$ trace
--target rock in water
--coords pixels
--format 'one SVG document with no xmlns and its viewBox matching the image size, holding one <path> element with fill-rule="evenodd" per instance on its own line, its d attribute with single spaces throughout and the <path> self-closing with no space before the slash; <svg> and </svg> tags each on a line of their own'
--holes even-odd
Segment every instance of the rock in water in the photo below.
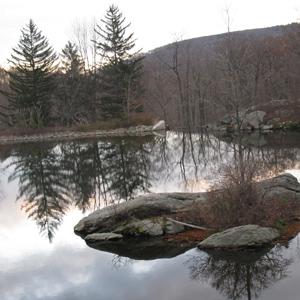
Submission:
<svg viewBox="0 0 300 300">
<path fill-rule="evenodd" d="M 139 221 L 152 218 L 162 217 L 166 215 L 171 215 L 189 208 L 198 203 L 205 202 L 207 198 L 207 193 L 159 193 L 157 194 L 150 194 L 137 197 L 130 201 L 116 205 L 113 205 L 96 211 L 81 220 L 74 228 L 75 233 L 83 237 L 91 233 L 98 232 L 112 232 L 118 230 L 118 233 L 121 233 L 120 226 L 125 227 L 130 223 L 131 228 L 139 226 L 132 226 L 131 225 Z M 167 227 L 163 231 L 167 233 L 178 230 L 175 226 L 166 221 L 164 227 Z M 155 229 L 159 229 L 157 225 Z"/>
<path fill-rule="evenodd" d="M 161 120 L 153 126 L 152 130 L 155 131 L 165 130 L 166 128 L 165 121 Z"/>
<path fill-rule="evenodd" d="M 273 228 L 267 227 L 263 227 L 256 225 L 243 225 L 245 226 L 234 227 L 218 233 L 212 235 L 200 243 L 198 246 L 201 249 L 207 249 L 214 248 L 223 249 L 236 248 L 259 247 L 264 246 L 280 236 L 279 230 Z"/>
<path fill-rule="evenodd" d="M 165 216 L 171 216 L 183 212 L 187 213 L 189 210 L 194 209 L 195 205 L 201 205 L 207 202 L 209 192 L 201 193 L 166 193 L 150 194 L 137 197 L 133 200 L 104 208 L 96 211 L 81 220 L 74 228 L 75 233 L 83 237 L 93 233 L 100 233 L 111 232 L 120 233 L 126 236 L 126 232 L 133 236 L 144 235 L 154 236 L 179 232 L 183 230 L 182 226 L 176 225 L 166 220 Z M 275 199 L 289 201 L 300 201 L 300 185 L 296 178 L 290 174 L 283 174 L 276 177 L 259 182 L 255 184 L 258 196 L 261 201 L 270 201 Z"/>
</svg>

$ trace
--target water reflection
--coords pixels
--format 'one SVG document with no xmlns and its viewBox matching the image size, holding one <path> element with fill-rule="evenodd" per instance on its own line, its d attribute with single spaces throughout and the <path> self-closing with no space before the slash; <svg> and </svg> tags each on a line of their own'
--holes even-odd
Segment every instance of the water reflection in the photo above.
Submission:
<svg viewBox="0 0 300 300">
<path fill-rule="evenodd" d="M 9 181 L 18 180 L 19 184 L 19 193 L 16 199 L 22 201 L 22 207 L 29 217 L 35 220 L 42 233 L 46 234 L 51 242 L 57 228 L 61 223 L 65 214 L 72 204 L 84 211 L 91 208 L 95 209 L 104 205 L 123 200 L 127 201 L 134 197 L 138 192 L 146 192 L 150 186 L 148 173 L 149 167 L 148 142 L 140 143 L 130 140 L 114 140 L 116 141 L 83 143 L 75 142 L 55 145 L 51 144 L 27 144 L 12 150 L 6 169 L 12 171 L 9 177 Z"/>
<path fill-rule="evenodd" d="M 17 180 L 19 184 L 19 192 L 17 197 L 28 217 L 34 220 L 42 232 L 51 240 L 68 210 L 75 206 L 83 212 L 90 211 L 109 204 L 131 199 L 137 195 L 147 192 L 204 191 L 216 178 L 219 173 L 219 169 L 222 164 L 236 164 L 254 158 L 266 172 L 273 175 L 286 169 L 294 168 L 299 161 L 300 133 L 288 134 L 248 135 L 237 138 L 230 136 L 215 137 L 208 134 L 182 133 L 171 132 L 165 137 L 123 138 L 118 138 L 106 140 L 78 141 L 48 144 L 44 143 L 28 144 L 12 146 L 1 146 L 0 158 L 9 176 L 9 181 Z"/>
<path fill-rule="evenodd" d="M 277 246 L 272 249 L 261 249 L 260 251 L 248 250 L 241 251 L 237 253 L 231 252 L 210 251 L 206 255 L 201 252 L 199 255 L 193 255 L 185 262 L 190 271 L 190 277 L 194 280 L 203 280 L 208 281 L 211 285 L 228 299 L 237 300 L 245 297 L 249 300 L 254 298 L 258 298 L 262 291 L 266 289 L 276 282 L 286 278 L 288 274 L 288 266 L 292 263 L 292 259 L 284 257 L 282 247 Z"/>
<path fill-rule="evenodd" d="M 29 217 L 35 220 L 42 233 L 46 233 L 51 242 L 55 231 L 62 221 L 64 215 L 70 203 L 70 195 L 66 183 L 67 175 L 60 165 L 58 158 L 58 154 L 50 148 L 41 145 L 34 148 L 28 147 L 24 147 L 15 151 L 12 156 L 12 160 L 8 167 L 13 166 L 14 170 L 9 177 L 9 181 L 19 179 L 19 193 L 16 200 L 22 199 L 22 207 Z"/>
</svg>

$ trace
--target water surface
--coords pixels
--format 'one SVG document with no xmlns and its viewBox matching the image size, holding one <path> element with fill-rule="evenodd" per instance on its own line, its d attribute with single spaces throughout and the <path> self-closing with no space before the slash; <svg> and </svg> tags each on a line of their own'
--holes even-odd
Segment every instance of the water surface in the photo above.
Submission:
<svg viewBox="0 0 300 300">
<path fill-rule="evenodd" d="M 51 143 L 42 143 L 1 146 L 0 151 L 0 287 L 1 300 L 70 299 L 133 299 L 255 299 L 298 299 L 300 272 L 299 264 L 300 246 L 297 237 L 288 244 L 259 252 L 242 254 L 237 257 L 218 253 L 206 253 L 194 248 L 172 259 L 158 259 L 149 261 L 128 259 L 87 247 L 82 239 L 74 235 L 73 227 L 83 216 L 96 209 L 114 202 L 128 201 L 137 195 L 149 192 L 204 191 L 218 179 L 220 166 L 250 159 L 258 161 L 268 176 L 288 171 L 300 178 L 300 135 L 296 133 L 280 133 L 265 135 L 250 135 L 240 138 L 224 137 L 218 138 L 204 134 L 186 134 L 171 132 L 165 137 L 155 137 L 74 141 Z"/>
</svg>

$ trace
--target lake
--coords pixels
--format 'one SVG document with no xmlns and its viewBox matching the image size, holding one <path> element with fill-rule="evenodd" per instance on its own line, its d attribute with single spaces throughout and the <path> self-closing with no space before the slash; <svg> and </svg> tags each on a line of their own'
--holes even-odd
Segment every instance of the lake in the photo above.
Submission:
<svg viewBox="0 0 300 300">
<path fill-rule="evenodd" d="M 272 176 L 284 172 L 290 172 L 300 180 L 300 133 L 290 133 L 280 132 L 261 135 L 257 133 L 234 137 L 225 135 L 217 137 L 202 133 L 168 132 L 167 136 L 124 138 L 10 145 L 0 145 L 0 300 L 54 300 L 85 299 L 89 300 L 146 299 L 203 299 L 207 300 L 242 299 L 298 300 L 300 291 L 300 235 L 286 244 L 258 251 L 245 251 L 238 254 L 209 253 L 193 249 L 170 259 L 134 260 L 89 248 L 82 239 L 74 234 L 73 227 L 84 216 L 98 208 L 122 201 L 129 201 L 135 196 L 150 192 L 190 192 L 205 191 L 220 178 L 220 167 L 251 159 L 259 162 L 264 171 L 262 176 Z"/>
</svg>

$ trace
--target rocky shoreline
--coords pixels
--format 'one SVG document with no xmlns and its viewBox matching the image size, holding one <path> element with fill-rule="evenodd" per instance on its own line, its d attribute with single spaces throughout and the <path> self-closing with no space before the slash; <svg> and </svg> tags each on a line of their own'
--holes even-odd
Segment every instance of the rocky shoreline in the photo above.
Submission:
<svg viewBox="0 0 300 300">
<path fill-rule="evenodd" d="M 245 110 L 241 110 L 238 115 L 228 115 L 224 117 L 215 124 L 208 127 L 213 131 L 230 132 L 241 131 L 248 132 L 255 131 L 268 132 L 276 130 L 295 130 L 300 131 L 300 101 L 280 100 L 272 100 L 267 105 L 262 104 L 251 107 Z"/>
<path fill-rule="evenodd" d="M 0 145 L 19 143 L 34 142 L 49 142 L 59 140 L 75 139 L 92 138 L 118 137 L 127 136 L 142 136 L 153 135 L 159 132 L 165 131 L 166 127 L 164 121 L 160 121 L 153 126 L 148 126 L 142 125 L 133 127 L 108 130 L 96 130 L 83 132 L 79 131 L 68 131 L 47 133 L 27 135 L 17 136 L 13 135 L 9 135 L 1 136 L 0 132 Z"/>
<path fill-rule="evenodd" d="M 81 220 L 74 228 L 75 233 L 83 238 L 88 245 L 97 249 L 118 254 L 122 250 L 127 249 L 127 256 L 140 251 L 148 251 L 153 245 L 151 241 L 155 244 L 159 244 L 159 248 L 167 249 L 171 248 L 174 254 L 174 245 L 175 240 L 169 237 L 186 232 L 192 228 L 187 223 L 175 221 L 176 215 L 183 213 L 188 214 L 194 209 L 195 205 L 204 205 L 208 203 L 209 197 L 209 192 L 202 193 L 168 193 L 150 194 L 138 197 L 130 201 L 98 210 Z M 208 238 L 203 241 L 194 239 L 189 244 L 191 248 L 198 244 L 200 248 L 223 248 L 232 249 L 236 248 L 259 247 L 269 244 L 274 240 L 280 238 L 280 233 L 278 229 L 249 224 L 228 229 L 215 234 L 215 229 L 208 228 L 203 224 L 204 227 L 193 226 L 198 230 L 207 232 L 203 236 Z M 285 199 L 285 201 L 296 201 L 300 203 L 300 184 L 294 176 L 290 174 L 282 174 L 282 175 L 256 183 L 260 195 L 263 195 L 263 201 L 270 201 L 275 198 Z M 181 250 L 187 248 L 186 239 L 180 239 L 177 244 L 183 243 L 185 247 L 180 247 Z"/>
</svg>

